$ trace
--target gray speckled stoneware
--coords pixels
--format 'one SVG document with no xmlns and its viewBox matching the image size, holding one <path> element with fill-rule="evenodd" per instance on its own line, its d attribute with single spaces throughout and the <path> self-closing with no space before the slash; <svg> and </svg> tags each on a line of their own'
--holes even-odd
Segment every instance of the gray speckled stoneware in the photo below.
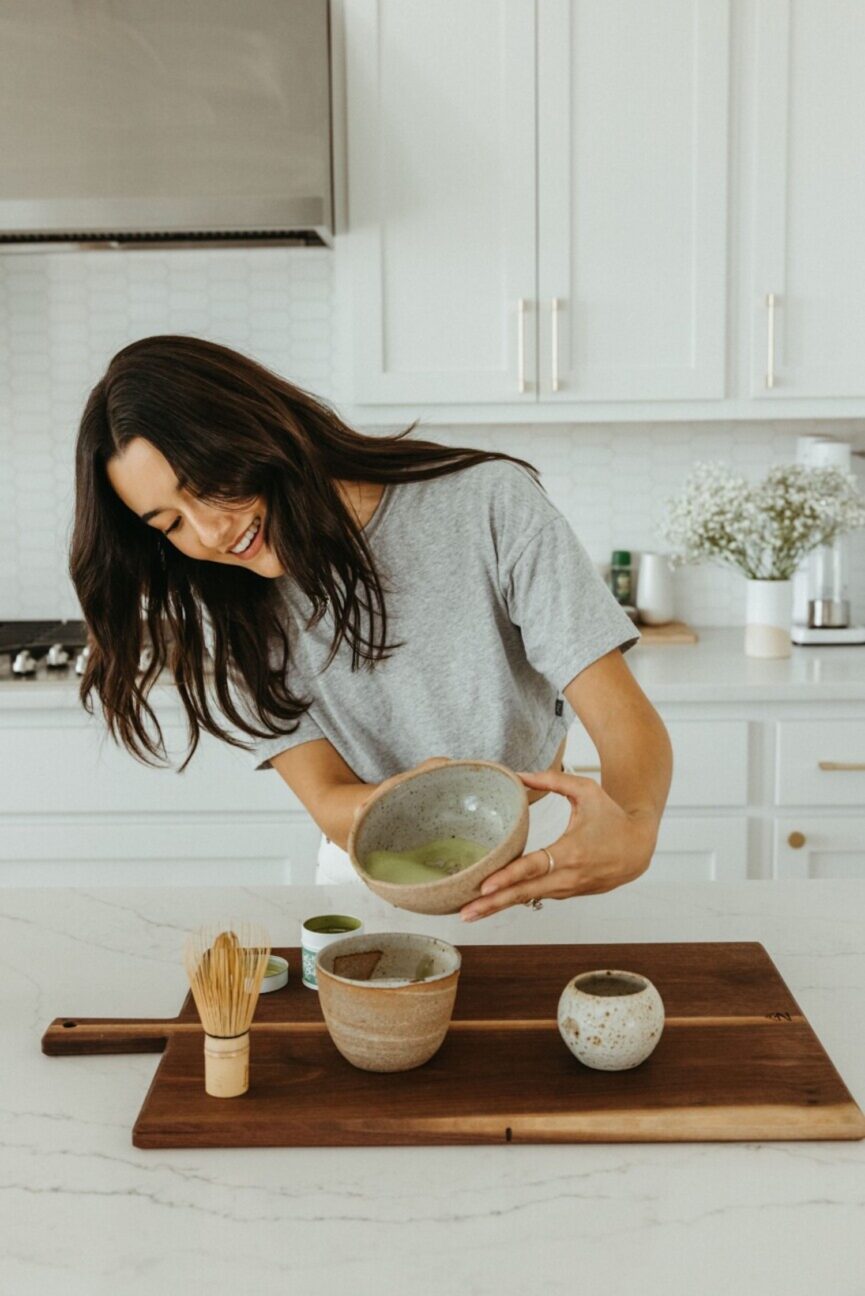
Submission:
<svg viewBox="0 0 865 1296">
<path fill-rule="evenodd" d="M 342 1057 L 359 1069 L 380 1072 L 404 1071 L 422 1065 L 436 1053 L 446 1036 L 454 1006 L 461 963 L 460 950 L 439 938 L 409 933 L 375 933 L 344 938 L 319 951 L 316 966 L 320 1002 L 329 1034 Z"/>
<path fill-rule="evenodd" d="M 350 861 L 363 882 L 376 894 L 399 909 L 428 914 L 452 914 L 480 895 L 480 886 L 487 877 L 521 855 L 527 839 L 529 820 L 527 789 L 515 773 L 497 762 L 462 759 L 424 770 L 407 772 L 372 794 L 355 819 L 347 844 Z M 424 842 L 447 836 L 465 837 L 489 848 L 480 860 L 462 871 L 430 883 L 400 884 L 377 880 L 365 872 L 362 862 L 370 851 L 411 849 Z"/>
<path fill-rule="evenodd" d="M 664 1006 L 660 995 L 654 985 L 643 975 L 624 971 L 607 969 L 579 974 L 565 986 L 558 1003 L 558 1024 L 563 1040 L 577 1059 L 591 1068 L 608 1071 L 630 1069 L 642 1063 L 652 1052 L 660 1040 L 664 1024 Z"/>
</svg>

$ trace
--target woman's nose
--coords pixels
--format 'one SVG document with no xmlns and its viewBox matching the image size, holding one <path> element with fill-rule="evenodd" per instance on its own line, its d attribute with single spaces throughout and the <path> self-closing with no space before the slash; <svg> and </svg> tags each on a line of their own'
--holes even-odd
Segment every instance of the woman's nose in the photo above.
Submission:
<svg viewBox="0 0 865 1296">
<path fill-rule="evenodd" d="M 229 514 L 215 509 L 198 510 L 195 519 L 195 525 L 202 545 L 208 548 L 222 551 L 226 549 L 231 542 L 236 525 Z"/>
</svg>

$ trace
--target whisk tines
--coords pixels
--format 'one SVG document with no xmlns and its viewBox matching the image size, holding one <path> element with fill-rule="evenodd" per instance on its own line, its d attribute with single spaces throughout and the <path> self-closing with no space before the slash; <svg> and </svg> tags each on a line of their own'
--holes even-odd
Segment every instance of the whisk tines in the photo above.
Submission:
<svg viewBox="0 0 865 1296">
<path fill-rule="evenodd" d="M 184 946 L 183 959 L 195 1003 L 206 1033 L 217 1038 L 237 1037 L 248 1030 L 254 1012 L 271 949 L 270 938 L 262 925 L 244 920 L 220 924 L 205 924 L 188 935 Z"/>
</svg>

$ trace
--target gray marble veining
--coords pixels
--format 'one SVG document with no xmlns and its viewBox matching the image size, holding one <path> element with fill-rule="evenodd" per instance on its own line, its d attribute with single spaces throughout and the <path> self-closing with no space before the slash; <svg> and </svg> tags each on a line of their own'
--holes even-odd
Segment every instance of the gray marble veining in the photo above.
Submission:
<svg viewBox="0 0 865 1296">
<path fill-rule="evenodd" d="M 861 1223 L 865 1194 L 865 1145 L 844 1143 L 524 1146 L 414 1149 L 271 1149 L 140 1151 L 131 1145 L 131 1128 L 159 1058 L 155 1055 L 53 1059 L 40 1054 L 40 1034 L 51 1018 L 67 1012 L 91 1016 L 174 1015 L 186 990 L 179 949 L 185 932 L 201 921 L 231 915 L 264 921 L 275 945 L 296 945 L 301 918 L 330 907 L 358 912 L 368 924 L 440 935 L 457 943 L 756 939 L 764 942 L 859 1103 L 865 1103 L 865 1036 L 860 1023 L 865 978 L 865 880 L 633 886 L 608 895 L 547 905 L 541 914 L 521 909 L 473 925 L 393 911 L 359 888 L 1 890 L 0 895 L 0 993 L 8 1029 L 0 1083 L 0 1293 L 29 1296 L 61 1290 L 74 1296 L 192 1293 L 216 1287 L 246 1293 L 310 1290 L 372 1296 L 393 1290 L 404 1296 L 528 1296 L 605 1290 L 750 1296 L 861 1295 L 865 1248 Z"/>
</svg>

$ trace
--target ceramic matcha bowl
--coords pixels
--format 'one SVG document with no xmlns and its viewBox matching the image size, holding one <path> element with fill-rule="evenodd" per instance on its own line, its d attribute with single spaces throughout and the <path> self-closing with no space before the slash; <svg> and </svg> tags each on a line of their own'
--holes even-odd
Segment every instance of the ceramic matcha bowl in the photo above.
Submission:
<svg viewBox="0 0 865 1296">
<path fill-rule="evenodd" d="M 350 860 L 359 877 L 374 893 L 396 907 L 423 914 L 453 914 L 479 895 L 483 880 L 521 855 L 527 839 L 529 819 L 527 790 L 513 771 L 495 762 L 465 759 L 399 775 L 372 794 L 355 819 L 347 844 Z M 434 855 L 447 856 L 446 843 L 455 839 L 475 846 L 480 858 L 452 873 L 433 868 L 427 870 L 434 880 L 400 882 L 385 880 L 369 872 L 379 852 L 406 852 L 431 843 L 445 844 L 445 850 L 432 850 L 430 863 L 435 864 Z"/>
<path fill-rule="evenodd" d="M 438 1051 L 446 1036 L 452 1015 L 462 959 L 458 948 L 438 938 L 410 933 L 375 933 L 343 938 L 322 949 L 316 959 L 316 972 L 321 1006 L 330 1037 L 343 1057 L 358 1069 L 380 1072 L 404 1071 L 423 1065 Z"/>
</svg>

